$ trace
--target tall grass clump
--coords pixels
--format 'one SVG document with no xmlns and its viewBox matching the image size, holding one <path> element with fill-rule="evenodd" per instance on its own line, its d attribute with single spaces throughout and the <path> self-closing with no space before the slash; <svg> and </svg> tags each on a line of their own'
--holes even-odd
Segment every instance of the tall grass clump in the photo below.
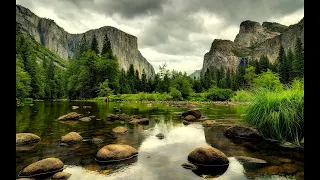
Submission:
<svg viewBox="0 0 320 180">
<path fill-rule="evenodd" d="M 293 85 L 296 83 L 295 88 L 291 88 L 286 90 L 278 91 L 272 91 L 269 89 L 260 89 L 260 91 L 255 94 L 252 101 L 249 105 L 247 109 L 246 114 L 244 117 L 244 121 L 258 128 L 263 135 L 267 138 L 274 139 L 278 140 L 282 142 L 287 141 L 300 146 L 300 141 L 304 135 L 304 91 L 301 87 L 299 82 L 294 82 Z"/>
</svg>

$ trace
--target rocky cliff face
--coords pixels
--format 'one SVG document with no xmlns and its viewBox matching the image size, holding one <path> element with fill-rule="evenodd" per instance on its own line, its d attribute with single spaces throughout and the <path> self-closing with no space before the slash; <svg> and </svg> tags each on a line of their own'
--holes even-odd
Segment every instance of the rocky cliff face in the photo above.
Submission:
<svg viewBox="0 0 320 180">
<path fill-rule="evenodd" d="M 200 79 L 200 77 L 201 69 L 199 70 L 197 70 L 190 74 L 189 77 L 193 78 L 191 79 L 197 78 L 195 79 Z"/>
<path fill-rule="evenodd" d="M 204 55 L 203 68 L 202 66 L 201 75 L 206 71 L 206 69 L 214 66 L 218 68 L 222 67 L 226 68 L 230 68 L 231 70 L 235 71 L 239 63 L 240 59 L 245 57 L 249 59 L 259 59 L 262 55 L 266 55 L 271 63 L 275 63 L 280 47 L 281 43 L 287 53 L 290 47 L 293 51 L 297 38 L 300 38 L 303 43 L 304 41 L 304 18 L 299 23 L 292 25 L 288 27 L 277 23 L 271 22 L 265 22 L 261 25 L 260 23 L 251 21 L 245 21 L 240 24 L 240 29 L 234 41 L 215 39 L 212 44 L 209 52 Z"/>
<path fill-rule="evenodd" d="M 106 33 L 110 40 L 111 46 L 113 53 L 117 56 L 120 68 L 128 71 L 130 64 L 133 64 L 135 69 L 137 69 L 141 76 L 143 69 L 148 77 L 154 77 L 155 74 L 154 69 L 150 63 L 144 58 L 138 49 L 137 38 L 118 29 L 110 26 L 105 26 L 98 29 L 90 30 L 84 33 L 80 34 L 71 34 L 67 32 L 62 28 L 57 25 L 53 20 L 38 17 L 28 9 L 23 7 L 19 5 L 16 5 L 16 28 L 20 28 L 22 32 L 33 37 L 37 41 L 56 54 L 66 60 L 73 58 L 76 52 L 76 48 L 85 33 L 88 43 L 92 41 L 93 35 L 96 35 L 98 41 L 98 45 L 101 52 L 103 44 L 103 40 Z"/>
</svg>

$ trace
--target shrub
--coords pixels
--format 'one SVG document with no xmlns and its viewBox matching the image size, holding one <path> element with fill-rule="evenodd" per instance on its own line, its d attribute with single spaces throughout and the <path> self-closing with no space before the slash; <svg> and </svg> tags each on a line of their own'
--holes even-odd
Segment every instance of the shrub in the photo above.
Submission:
<svg viewBox="0 0 320 180">
<path fill-rule="evenodd" d="M 233 93 L 231 89 L 222 89 L 215 87 L 208 89 L 207 99 L 211 100 L 212 101 L 223 101 L 230 100 L 230 99 L 233 95 Z"/>
<path fill-rule="evenodd" d="M 252 101 L 253 97 L 253 93 L 248 91 L 243 90 L 239 90 L 235 93 L 237 94 L 231 98 L 232 101 L 237 102 L 248 102 Z"/>
<path fill-rule="evenodd" d="M 283 86 L 280 81 L 279 79 L 279 75 L 274 73 L 270 70 L 269 69 L 265 72 L 260 74 L 255 78 L 253 80 L 253 87 L 257 90 L 264 88 L 262 89 L 267 89 L 273 91 L 279 91 L 283 90 Z"/>
<path fill-rule="evenodd" d="M 172 96 L 172 100 L 183 100 L 181 92 L 175 88 L 170 88 L 170 92 L 169 95 Z"/>
</svg>

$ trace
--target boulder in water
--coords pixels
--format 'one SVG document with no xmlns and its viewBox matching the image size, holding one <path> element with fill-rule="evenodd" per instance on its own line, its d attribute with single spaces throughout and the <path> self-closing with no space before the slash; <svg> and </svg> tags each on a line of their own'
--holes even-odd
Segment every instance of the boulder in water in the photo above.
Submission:
<svg viewBox="0 0 320 180">
<path fill-rule="evenodd" d="M 40 137 L 32 133 L 17 133 L 16 136 L 16 145 L 23 145 L 33 143 L 39 142 L 41 139 Z"/>
<path fill-rule="evenodd" d="M 110 162 L 115 161 L 119 161 L 132 158 L 133 157 L 138 154 L 138 151 L 136 149 L 129 145 L 111 144 L 103 147 L 97 152 L 96 157 L 98 161 L 105 161 Z"/>
<path fill-rule="evenodd" d="M 123 134 L 127 132 L 129 130 L 127 128 L 122 126 L 119 126 L 112 129 L 112 130 L 114 133 Z"/>
<path fill-rule="evenodd" d="M 60 159 L 56 158 L 47 158 L 33 163 L 24 168 L 19 175 L 19 176 L 24 177 L 30 177 L 47 174 L 54 173 L 60 171 L 64 170 L 63 169 L 64 164 L 63 163 Z"/>
<path fill-rule="evenodd" d="M 82 118 L 82 115 L 75 112 L 71 112 L 69 113 L 61 116 L 56 120 L 59 121 L 74 120 L 78 120 L 81 116 Z"/>
<path fill-rule="evenodd" d="M 75 132 L 71 132 L 67 134 L 66 135 L 61 137 L 60 142 L 62 143 L 71 144 L 78 143 L 82 142 L 83 138 L 82 137 L 79 133 Z"/>
</svg>

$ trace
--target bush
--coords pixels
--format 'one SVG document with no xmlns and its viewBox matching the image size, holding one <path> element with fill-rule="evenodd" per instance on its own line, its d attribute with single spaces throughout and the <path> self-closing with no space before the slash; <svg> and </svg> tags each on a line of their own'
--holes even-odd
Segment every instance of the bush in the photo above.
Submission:
<svg viewBox="0 0 320 180">
<path fill-rule="evenodd" d="M 302 137 L 304 137 L 304 91 L 295 89 L 291 88 L 293 89 L 284 90 L 280 92 L 276 92 L 269 90 L 263 90 L 256 94 L 253 99 L 252 103 L 248 106 L 244 120 L 250 124 L 257 127 L 265 137 L 278 140 L 283 142 L 288 141 L 293 143 L 299 145 Z"/>
<path fill-rule="evenodd" d="M 252 101 L 253 97 L 253 96 L 252 92 L 247 91 L 243 90 L 239 90 L 235 93 L 237 94 L 231 98 L 232 101 L 237 102 L 248 102 Z"/>
<path fill-rule="evenodd" d="M 170 88 L 170 92 L 169 95 L 172 96 L 172 100 L 183 100 L 181 92 L 175 88 Z"/>
<path fill-rule="evenodd" d="M 209 93 L 205 93 L 206 92 L 202 93 L 191 93 L 187 100 L 192 101 L 200 101 L 204 102 L 205 101 L 209 101 L 207 98 L 207 94 Z"/>
<path fill-rule="evenodd" d="M 208 93 L 206 97 L 206 98 L 212 101 L 225 101 L 230 100 L 230 99 L 233 95 L 233 93 L 231 89 L 222 89 L 215 87 L 208 89 Z"/>
<path fill-rule="evenodd" d="M 283 90 L 283 86 L 280 81 L 279 76 L 279 75 L 272 72 L 272 71 L 268 69 L 266 72 L 260 74 L 255 78 L 253 80 L 253 87 L 257 90 L 259 91 L 261 89 L 267 89 L 273 91 L 279 91 Z"/>
</svg>

